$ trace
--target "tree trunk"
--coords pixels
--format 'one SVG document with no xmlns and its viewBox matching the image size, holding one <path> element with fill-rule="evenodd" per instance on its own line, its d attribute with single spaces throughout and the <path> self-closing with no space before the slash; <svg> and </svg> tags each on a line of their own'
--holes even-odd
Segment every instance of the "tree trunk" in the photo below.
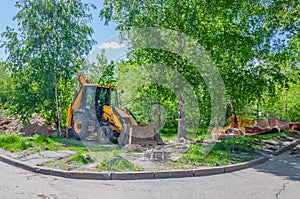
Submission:
<svg viewBox="0 0 300 199">
<path fill-rule="evenodd" d="M 57 119 L 57 126 L 60 136 L 61 134 L 61 116 L 59 108 L 58 93 L 58 81 L 56 78 L 55 83 L 55 99 L 56 103 Z"/>
<path fill-rule="evenodd" d="M 182 138 L 186 139 L 186 115 L 184 105 L 184 95 L 183 91 L 184 87 L 183 85 L 179 85 L 180 88 L 178 98 L 178 135 L 177 139 L 179 140 Z M 181 18 L 180 1 L 178 0 L 176 0 L 177 21 L 177 28 L 178 36 L 177 40 L 178 50 L 178 57 L 179 55 L 178 62 L 178 72 L 183 75 L 183 62 L 182 57 L 183 47 L 181 35 Z"/>
<path fill-rule="evenodd" d="M 234 128 L 238 128 L 237 129 L 239 128 L 237 115 L 236 112 L 235 104 L 232 102 L 232 111 L 234 118 L 234 125 L 233 123 Z"/>
<path fill-rule="evenodd" d="M 59 109 L 60 120 L 61 120 L 61 114 L 62 116 L 63 110 L 65 107 L 65 97 L 67 94 L 66 95 L 67 87 L 67 78 L 65 77 L 64 87 L 63 90 L 62 94 L 61 101 Z M 67 133 L 68 135 L 67 131 L 65 135 L 64 135 L 67 139 L 68 137 Z M 62 136 L 62 132 L 60 130 L 60 136 Z M 60 122 L 60 129 L 62 125 L 61 121 Z"/>
<path fill-rule="evenodd" d="M 178 101 L 178 134 L 177 132 L 178 136 L 178 139 L 183 138 L 187 139 L 186 138 L 186 119 L 185 115 L 184 100 L 184 95 L 183 91 L 181 91 L 179 92 Z"/>
</svg>

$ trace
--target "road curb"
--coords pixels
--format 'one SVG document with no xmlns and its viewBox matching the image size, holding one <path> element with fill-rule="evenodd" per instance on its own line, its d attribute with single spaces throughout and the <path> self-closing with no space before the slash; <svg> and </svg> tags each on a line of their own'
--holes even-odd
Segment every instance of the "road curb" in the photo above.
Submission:
<svg viewBox="0 0 300 199">
<path fill-rule="evenodd" d="M 25 170 L 31 171 L 32 172 L 36 172 L 36 168 L 37 170 L 36 166 L 34 166 L 30 165 L 18 160 L 11 158 L 10 158 L 6 156 L 0 155 L 0 161 L 4 162 L 13 166 L 24 169 Z"/>
<path fill-rule="evenodd" d="M 297 140 L 296 140 L 290 143 L 290 144 L 279 149 L 274 152 L 274 153 L 272 154 L 277 156 L 289 150 L 290 150 L 295 147 L 299 144 L 300 144 L 300 139 L 299 139 Z"/>
<path fill-rule="evenodd" d="M 260 157 L 262 158 L 257 158 L 259 159 L 249 161 L 242 163 L 226 166 L 224 168 L 224 172 L 227 173 L 240 170 L 256 166 L 256 165 L 261 164 L 269 160 L 269 158 L 265 157 Z"/>
<path fill-rule="evenodd" d="M 193 177 L 194 175 L 194 174 L 193 170 L 171 170 L 169 171 L 158 171 L 153 174 L 155 174 L 154 178 L 156 179 L 167 178 L 176 178 L 189 177 Z"/>
<path fill-rule="evenodd" d="M 147 179 L 155 179 L 154 172 L 113 172 L 111 173 L 110 174 L 110 180 L 130 180 Z"/>
<path fill-rule="evenodd" d="M 190 170 L 173 170 L 169 171 L 137 172 L 97 172 L 75 171 L 68 171 L 39 166 L 34 166 L 18 160 L 2 155 L 0 155 L 0 161 L 4 162 L 13 166 L 24 169 L 29 171 L 46 175 L 68 178 L 77 179 L 104 180 L 128 180 L 151 179 L 174 178 L 205 176 L 209 175 L 213 175 L 231 172 L 248 168 L 255 166 L 262 163 L 263 163 L 270 159 L 266 157 L 261 157 L 257 159 L 242 163 L 220 167 L 202 168 Z"/>
<path fill-rule="evenodd" d="M 193 170 L 194 174 L 194 176 L 202 176 L 213 175 L 225 173 L 225 167 L 210 167 L 212 168 L 207 168 L 195 169 Z"/>
<path fill-rule="evenodd" d="M 100 180 L 110 180 L 110 173 L 106 172 L 89 172 L 73 171 L 68 171 L 67 174 L 66 178 L 79 179 L 83 179 Z"/>
</svg>

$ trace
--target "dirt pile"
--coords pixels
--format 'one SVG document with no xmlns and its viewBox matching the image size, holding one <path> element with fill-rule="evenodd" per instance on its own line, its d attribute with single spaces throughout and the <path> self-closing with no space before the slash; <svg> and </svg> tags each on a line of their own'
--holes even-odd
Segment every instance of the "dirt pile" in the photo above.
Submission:
<svg viewBox="0 0 300 199">
<path fill-rule="evenodd" d="M 55 129 L 51 128 L 51 126 L 47 121 L 47 120 L 43 118 L 39 115 L 37 114 L 33 114 L 32 117 L 30 124 L 23 127 L 20 131 L 26 136 L 31 136 L 35 134 L 40 134 L 46 136 L 55 136 L 57 133 Z"/>
<path fill-rule="evenodd" d="M 20 134 L 20 130 L 22 127 L 23 126 L 21 121 L 12 116 L 7 117 L 1 114 L 0 115 L 0 132 L 7 134 Z"/>
<path fill-rule="evenodd" d="M 31 119 L 30 124 L 23 126 L 22 122 L 13 116 L 8 117 L 4 115 L 0 114 L 0 132 L 7 134 L 21 134 L 25 136 L 31 136 L 35 134 L 39 134 L 47 136 L 55 136 L 57 132 L 56 131 L 55 129 L 50 126 L 52 125 L 48 123 L 46 119 L 42 118 L 41 116 L 37 114 L 33 114 Z"/>
</svg>

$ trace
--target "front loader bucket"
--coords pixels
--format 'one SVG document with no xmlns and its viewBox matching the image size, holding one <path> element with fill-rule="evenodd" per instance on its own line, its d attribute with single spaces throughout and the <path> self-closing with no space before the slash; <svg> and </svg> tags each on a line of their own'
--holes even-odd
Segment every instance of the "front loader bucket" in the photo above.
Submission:
<svg viewBox="0 0 300 199">
<path fill-rule="evenodd" d="M 128 126 L 124 125 L 122 132 L 119 137 L 118 139 L 118 143 L 123 146 L 127 144 L 135 144 L 148 145 L 163 144 L 163 141 L 157 131 L 157 126 L 153 124 L 149 124 L 151 125 L 147 125 L 141 126 L 142 125 Z"/>
</svg>

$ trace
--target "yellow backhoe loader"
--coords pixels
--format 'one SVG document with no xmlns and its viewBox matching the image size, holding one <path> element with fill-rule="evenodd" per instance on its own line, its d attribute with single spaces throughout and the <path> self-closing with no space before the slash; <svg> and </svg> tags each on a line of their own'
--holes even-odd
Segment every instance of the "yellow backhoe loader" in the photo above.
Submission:
<svg viewBox="0 0 300 199">
<path fill-rule="evenodd" d="M 147 125 L 141 125 L 136 122 L 133 114 L 127 108 L 123 109 L 118 108 L 118 95 L 116 87 L 112 85 L 94 84 L 88 80 L 85 75 L 79 75 L 78 80 L 80 87 L 79 91 L 75 93 L 72 104 L 68 109 L 67 120 L 67 130 L 72 132 L 76 139 L 84 139 L 91 135 L 96 133 L 98 141 L 102 144 L 111 144 L 116 136 L 118 139 L 118 143 L 123 146 L 129 143 L 146 145 L 151 144 L 164 144 L 157 130 L 157 126 L 153 124 Z"/>
</svg>

